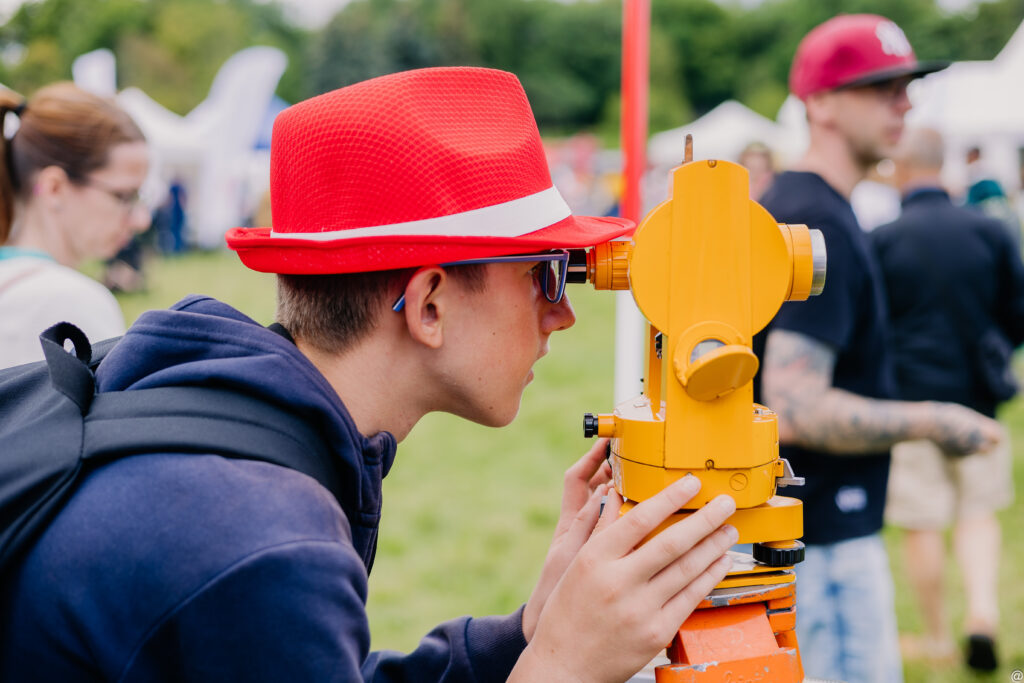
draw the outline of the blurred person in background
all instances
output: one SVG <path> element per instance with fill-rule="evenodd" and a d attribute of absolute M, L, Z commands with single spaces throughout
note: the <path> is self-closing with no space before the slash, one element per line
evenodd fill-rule
<path fill-rule="evenodd" d="M 745 146 L 738 158 L 738 163 L 748 169 L 750 182 L 750 197 L 756 201 L 773 182 L 776 170 L 774 156 L 770 148 L 762 142 L 754 141 Z"/>
<path fill-rule="evenodd" d="M 943 163 L 943 137 L 934 130 L 920 129 L 907 132 L 894 158 L 896 181 L 903 196 L 901 217 L 872 234 L 872 243 L 885 281 L 898 397 L 910 401 L 953 401 L 994 418 L 997 406 L 1014 389 L 989 385 L 982 352 L 987 335 L 999 334 L 1005 351 L 996 372 L 1009 372 L 1010 350 L 1024 342 L 1024 265 L 1016 245 L 998 221 L 953 204 L 939 181 Z M 956 650 L 944 599 L 945 529 L 952 525 L 954 550 L 963 578 L 966 597 L 966 663 L 975 670 L 990 671 L 997 667 L 995 640 L 999 619 L 998 580 L 1001 534 L 996 512 L 1012 503 L 1012 458 L 1006 434 L 996 448 L 988 452 L 962 455 L 948 453 L 929 440 L 908 441 L 894 445 L 885 520 L 902 529 L 906 571 L 922 613 L 925 631 L 921 640 L 904 639 L 904 653 L 940 662 L 952 660 Z"/>
<path fill-rule="evenodd" d="M 1022 236 L 1021 220 L 1000 183 L 988 169 L 984 163 L 980 148 L 972 145 L 966 154 L 968 182 L 964 204 L 998 220 L 1010 236 L 1016 248 L 1020 249 Z"/>
<path fill-rule="evenodd" d="M 87 259 L 109 259 L 149 224 L 150 215 L 139 199 L 139 190 L 148 172 L 148 153 L 142 133 L 130 117 L 113 103 L 65 82 L 44 87 L 28 100 L 9 90 L 0 90 L 0 135 L 4 160 L 0 169 L 0 368 L 43 358 L 38 334 L 57 321 L 73 322 L 95 341 L 120 335 L 125 331 L 124 317 L 114 297 L 104 286 L 74 269 Z M 19 127 L 8 140 L 1 128 L 9 112 L 19 117 Z"/>
<path fill-rule="evenodd" d="M 790 491 L 804 502 L 805 561 L 796 566 L 798 603 L 796 628 L 805 672 L 809 677 L 842 680 L 848 683 L 894 683 L 902 680 L 891 573 L 881 535 L 891 445 L 907 439 L 929 439 L 948 452 L 972 453 L 995 443 L 1002 434 L 997 422 L 955 403 L 896 401 L 888 356 L 884 294 L 877 264 L 849 202 L 854 186 L 897 147 L 910 103 L 906 92 L 909 81 L 946 65 L 919 62 L 901 28 L 883 16 L 840 15 L 814 28 L 799 44 L 790 73 L 790 90 L 805 103 L 810 145 L 793 170 L 779 174 L 760 202 L 781 223 L 804 223 L 823 232 L 828 253 L 828 280 L 822 294 L 798 305 L 787 304 L 754 343 L 762 359 L 759 398 L 779 414 L 780 452 L 807 483 Z"/>
<path fill-rule="evenodd" d="M 142 240 L 142 236 L 136 235 L 113 257 L 105 262 L 105 267 L 102 279 L 103 285 L 113 293 L 133 293 L 145 290 L 145 276 L 144 272 L 145 250 Z"/>
<path fill-rule="evenodd" d="M 171 180 L 165 201 L 157 211 L 162 215 L 161 229 L 158 235 L 158 247 L 163 254 L 178 254 L 187 250 L 186 235 L 187 220 L 186 215 L 187 192 L 184 180 L 180 177 L 176 177 Z"/>
<path fill-rule="evenodd" d="M 965 167 L 967 178 L 967 185 L 969 187 L 986 177 L 990 177 L 982 158 L 981 148 L 976 145 L 972 145 L 965 151 Z"/>

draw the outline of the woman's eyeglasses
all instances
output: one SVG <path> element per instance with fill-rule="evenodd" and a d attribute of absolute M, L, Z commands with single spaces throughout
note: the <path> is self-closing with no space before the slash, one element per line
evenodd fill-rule
<path fill-rule="evenodd" d="M 117 201 L 125 211 L 130 211 L 141 204 L 141 197 L 138 189 L 132 190 L 120 190 L 110 187 L 91 179 L 87 179 L 80 184 L 99 190 L 105 193 Z"/>

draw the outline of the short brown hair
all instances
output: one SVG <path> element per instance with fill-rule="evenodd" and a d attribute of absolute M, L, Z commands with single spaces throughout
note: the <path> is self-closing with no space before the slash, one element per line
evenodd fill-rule
<path fill-rule="evenodd" d="M 382 312 L 389 310 L 416 269 L 409 268 L 395 270 L 342 274 L 310 275 L 277 274 L 277 321 L 295 337 L 324 352 L 339 353 L 351 347 L 375 328 Z M 472 292 L 482 291 L 485 283 L 485 266 L 480 264 L 447 267 L 446 271 Z"/>
<path fill-rule="evenodd" d="M 13 218 L 14 202 L 17 197 L 24 198 L 36 173 L 47 166 L 61 167 L 73 182 L 83 182 L 90 173 L 108 164 L 111 149 L 119 144 L 145 141 L 142 132 L 129 115 L 111 101 L 85 91 L 69 82 L 59 82 L 42 88 L 28 100 L 10 90 L 0 89 L 0 143 L 3 147 L 3 161 L 0 165 L 0 243 L 5 242 L 9 235 Z M 19 115 L 20 125 L 10 141 L 3 134 L 3 125 L 8 111 Z"/>

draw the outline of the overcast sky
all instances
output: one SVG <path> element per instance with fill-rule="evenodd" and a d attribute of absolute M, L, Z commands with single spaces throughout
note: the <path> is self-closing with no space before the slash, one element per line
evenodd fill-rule
<path fill-rule="evenodd" d="M 285 6 L 291 18 L 302 25 L 313 27 L 319 26 L 326 22 L 337 10 L 349 0 L 277 0 Z M 5 21 L 16 8 L 21 5 L 24 0 L 0 0 L 0 21 Z M 939 5 L 950 11 L 954 11 L 984 0 L 939 0 Z M 741 4 L 747 6 L 759 4 L 762 0 L 740 0 Z"/>

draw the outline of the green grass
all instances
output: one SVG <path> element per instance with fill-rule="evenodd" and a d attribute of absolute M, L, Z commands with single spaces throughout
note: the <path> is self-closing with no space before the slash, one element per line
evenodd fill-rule
<path fill-rule="evenodd" d="M 275 309 L 275 280 L 273 275 L 258 273 L 243 266 L 233 252 L 218 250 L 203 252 L 192 252 L 179 257 L 147 260 L 145 269 L 146 277 L 146 291 L 116 295 L 129 325 L 146 310 L 168 307 L 189 294 L 207 294 L 219 298 L 264 324 L 272 323 Z M 98 264 L 89 264 L 84 270 L 94 276 L 99 272 Z"/>
<path fill-rule="evenodd" d="M 582 287 L 569 289 L 579 320 L 576 326 L 551 338 L 551 353 L 535 367 L 535 380 L 526 390 L 520 415 L 511 426 L 498 430 L 483 428 L 446 415 L 431 415 L 420 422 L 400 448 L 396 462 L 384 485 L 385 507 L 378 554 L 370 584 L 369 612 L 374 648 L 413 649 L 421 636 L 440 621 L 464 614 L 510 613 L 526 599 L 536 579 L 559 511 L 562 474 L 590 445 L 582 436 L 582 413 L 611 409 L 614 296 Z M 147 293 L 119 296 L 129 323 L 148 308 L 165 307 L 189 293 L 212 294 L 264 323 L 272 321 L 274 306 L 274 277 L 247 271 L 230 252 L 211 252 L 149 262 Z M 1024 591 L 1018 568 L 1024 563 L 1024 534 L 1017 522 L 1024 512 L 1020 499 L 1003 513 L 1004 555 L 1000 585 L 1003 607 L 1001 648 L 1003 665 L 997 674 L 977 681 L 1009 681 L 1012 669 L 1024 669 Z M 887 530 L 897 587 L 897 609 L 901 630 L 919 631 L 920 623 L 901 569 L 893 531 Z M 975 679 L 960 666 L 932 668 L 918 662 L 906 662 L 906 683 L 955 683 Z M 1015 400 L 1001 412 L 1018 449 L 1024 447 L 1024 405 Z M 952 562 L 947 594 L 955 618 L 962 614 L 963 601 Z M 1016 457 L 1014 475 L 1018 490 L 1024 490 L 1024 462 Z"/>

